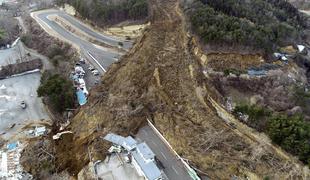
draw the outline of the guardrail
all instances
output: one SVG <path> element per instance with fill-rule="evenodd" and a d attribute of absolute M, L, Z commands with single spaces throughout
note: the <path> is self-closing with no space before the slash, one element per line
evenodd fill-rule
<path fill-rule="evenodd" d="M 177 157 L 179 159 L 180 159 L 184 166 L 187 170 L 188 173 L 193 180 L 200 180 L 200 178 L 195 171 L 196 170 L 194 170 L 190 167 L 188 163 L 185 162 L 183 158 L 179 155 L 178 154 L 172 147 L 168 141 L 166 139 L 153 124 L 148 118 L 147 120 L 148 124 L 159 137 L 169 148 Z"/>
<path fill-rule="evenodd" d="M 91 53 L 87 51 L 87 53 L 96 63 L 104 72 L 107 72 L 103 67 L 95 58 Z"/>

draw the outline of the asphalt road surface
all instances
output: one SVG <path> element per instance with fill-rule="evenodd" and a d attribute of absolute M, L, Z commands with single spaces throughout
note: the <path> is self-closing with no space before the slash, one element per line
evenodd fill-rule
<path fill-rule="evenodd" d="M 191 180 L 191 178 L 184 167 L 180 160 L 177 159 L 177 158 L 170 150 L 166 145 L 156 134 L 152 129 L 152 128 L 148 126 L 144 126 L 146 127 L 141 128 L 136 136 L 136 139 L 141 142 L 145 142 L 152 150 L 156 155 L 156 156 L 161 162 L 165 168 L 164 167 L 164 172 L 166 176 L 167 176 L 169 180 Z"/>
<path fill-rule="evenodd" d="M 100 48 L 92 43 L 85 40 L 69 32 L 65 29 L 55 22 L 47 18 L 50 15 L 55 15 L 60 16 L 70 22 L 72 26 L 74 26 L 84 32 L 100 41 L 113 46 L 117 47 L 119 42 L 122 42 L 125 49 L 129 49 L 132 45 L 132 42 L 131 42 L 111 36 L 98 33 L 89 28 L 75 18 L 69 15 L 62 11 L 54 10 L 50 11 L 46 11 L 38 12 L 37 18 L 38 23 L 46 27 L 60 35 L 60 36 L 73 44 L 78 45 L 80 48 L 81 55 L 87 58 L 100 72 L 104 73 L 112 63 L 116 62 L 121 55 L 121 54 L 113 50 L 106 48 Z"/>

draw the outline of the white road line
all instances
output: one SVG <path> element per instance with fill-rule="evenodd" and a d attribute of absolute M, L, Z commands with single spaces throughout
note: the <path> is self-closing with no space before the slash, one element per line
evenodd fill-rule
<path fill-rule="evenodd" d="M 164 153 L 160 151 L 160 152 L 165 159 L 167 160 L 167 158 Z"/>
<path fill-rule="evenodd" d="M 173 165 L 172 168 L 175 172 L 175 173 L 179 175 L 179 173 L 174 167 Z"/>
<path fill-rule="evenodd" d="M 94 57 L 94 56 L 91 55 L 89 51 L 87 51 L 87 53 L 98 65 L 104 72 L 107 72 L 103 67 Z"/>

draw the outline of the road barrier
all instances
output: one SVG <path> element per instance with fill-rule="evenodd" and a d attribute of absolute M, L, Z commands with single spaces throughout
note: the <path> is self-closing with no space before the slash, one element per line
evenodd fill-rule
<path fill-rule="evenodd" d="M 180 159 L 184 166 L 186 168 L 188 173 L 193 180 L 200 180 L 200 178 L 195 171 L 196 170 L 194 170 L 190 167 L 188 163 L 185 162 L 183 158 L 179 155 L 178 154 L 172 147 L 168 141 L 166 139 L 153 124 L 148 118 L 147 120 L 148 124 L 153 130 L 160 138 L 169 148 L 177 157 L 179 159 Z"/>
<path fill-rule="evenodd" d="M 94 56 L 91 55 L 90 52 L 87 51 L 87 53 L 97 64 L 104 72 L 107 72 L 103 67 L 94 57 Z"/>

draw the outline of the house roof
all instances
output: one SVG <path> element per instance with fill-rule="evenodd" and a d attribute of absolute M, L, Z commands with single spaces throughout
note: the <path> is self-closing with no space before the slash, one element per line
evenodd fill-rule
<path fill-rule="evenodd" d="M 148 180 L 156 180 L 161 177 L 161 172 L 157 166 L 154 161 L 155 154 L 153 152 L 145 142 L 138 144 L 137 145 L 137 141 L 130 136 L 129 136 L 125 138 L 121 136 L 112 133 L 108 133 L 104 138 L 106 140 L 113 143 L 114 144 L 121 146 L 130 152 L 133 157 L 141 169 Z"/>
<path fill-rule="evenodd" d="M 121 136 L 111 133 L 107 134 L 104 138 L 106 140 L 113 143 L 114 144 L 124 147 L 125 149 L 129 151 L 133 149 L 133 148 L 137 146 L 136 145 L 137 143 L 135 139 L 134 139 L 130 136 L 129 136 L 125 138 Z"/>
<path fill-rule="evenodd" d="M 104 138 L 106 140 L 113 143 L 114 144 L 122 146 L 123 143 L 125 139 L 124 137 L 111 133 L 107 134 Z"/>
<path fill-rule="evenodd" d="M 132 155 L 138 164 L 141 169 L 148 180 L 155 180 L 161 177 L 161 173 L 159 169 L 156 165 L 154 161 L 145 161 L 141 155 L 137 150 L 133 151 L 132 150 Z"/>
<path fill-rule="evenodd" d="M 153 159 L 155 156 L 155 154 L 153 152 L 145 142 L 144 142 L 142 143 L 141 143 L 137 145 L 137 149 L 138 151 L 145 160 Z"/>

